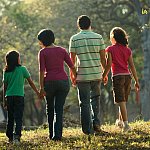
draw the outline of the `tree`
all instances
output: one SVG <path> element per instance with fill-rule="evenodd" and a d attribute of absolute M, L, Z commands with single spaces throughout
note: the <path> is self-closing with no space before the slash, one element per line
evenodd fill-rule
<path fill-rule="evenodd" d="M 149 10 L 150 2 L 149 0 L 142 1 L 138 0 L 134 1 L 132 0 L 132 1 L 135 5 L 135 10 L 137 11 L 139 23 L 141 31 L 141 39 L 142 47 L 144 55 L 144 75 L 141 83 L 142 83 L 141 89 L 141 93 L 142 111 L 143 117 L 145 121 L 146 121 L 150 120 L 150 113 L 149 109 L 150 103 L 150 89 L 149 91 L 150 83 L 150 60 L 149 62 L 150 54 L 150 20 L 150 14 Z M 146 10 L 146 12 L 145 13 L 142 11 Z"/>

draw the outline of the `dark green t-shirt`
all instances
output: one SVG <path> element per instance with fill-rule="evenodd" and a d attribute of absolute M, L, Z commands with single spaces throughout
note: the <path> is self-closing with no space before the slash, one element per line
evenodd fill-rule
<path fill-rule="evenodd" d="M 14 71 L 10 72 L 4 72 L 3 75 L 3 81 L 7 86 L 6 92 L 5 96 L 24 96 L 24 85 L 25 79 L 29 78 L 30 76 L 30 74 L 25 66 L 18 66 L 20 67 L 16 67 Z"/>

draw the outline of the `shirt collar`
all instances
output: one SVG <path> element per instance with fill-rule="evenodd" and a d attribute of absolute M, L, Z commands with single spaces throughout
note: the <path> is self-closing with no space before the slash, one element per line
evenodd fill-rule
<path fill-rule="evenodd" d="M 80 33 L 86 33 L 91 32 L 91 30 L 81 30 Z"/>

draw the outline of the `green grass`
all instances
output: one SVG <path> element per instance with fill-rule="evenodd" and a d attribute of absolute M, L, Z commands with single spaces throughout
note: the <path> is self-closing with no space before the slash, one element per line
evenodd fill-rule
<path fill-rule="evenodd" d="M 132 131 L 127 133 L 122 133 L 120 129 L 115 127 L 114 125 L 106 125 L 102 126 L 103 130 L 108 132 L 109 134 L 101 136 L 99 135 L 95 136 L 97 135 L 88 136 L 83 134 L 81 130 L 81 128 L 64 128 L 63 133 L 63 138 L 61 142 L 57 142 L 51 141 L 48 138 L 48 129 L 39 129 L 32 131 L 23 131 L 22 133 L 23 135 L 21 141 L 21 145 L 17 146 L 10 144 L 7 143 L 7 139 L 5 135 L 5 133 L 0 133 L 0 149 L 8 149 L 6 150 L 13 149 L 17 150 L 21 149 L 25 149 L 46 150 L 149 150 L 150 148 L 150 122 L 147 122 L 139 121 L 137 122 L 129 124 L 131 125 Z"/>

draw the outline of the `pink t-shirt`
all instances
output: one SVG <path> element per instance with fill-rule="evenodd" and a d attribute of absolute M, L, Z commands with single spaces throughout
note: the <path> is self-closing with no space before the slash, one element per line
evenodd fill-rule
<path fill-rule="evenodd" d="M 69 56 L 69 55 L 65 49 L 66 48 L 64 48 L 57 46 L 58 47 L 49 48 L 45 48 L 41 49 L 38 56 L 39 60 L 39 70 L 45 72 L 44 81 L 55 80 L 67 80 L 68 78 L 67 74 L 64 69 L 64 63 L 65 61 L 70 68 L 74 66 Z"/>
<path fill-rule="evenodd" d="M 126 75 L 130 74 L 128 67 L 128 61 L 129 57 L 132 53 L 130 48 L 127 47 L 120 44 L 114 44 L 116 45 L 109 46 L 106 48 L 106 52 L 107 52 L 111 53 L 112 59 L 112 67 L 111 65 L 112 76 L 119 75 Z"/>

